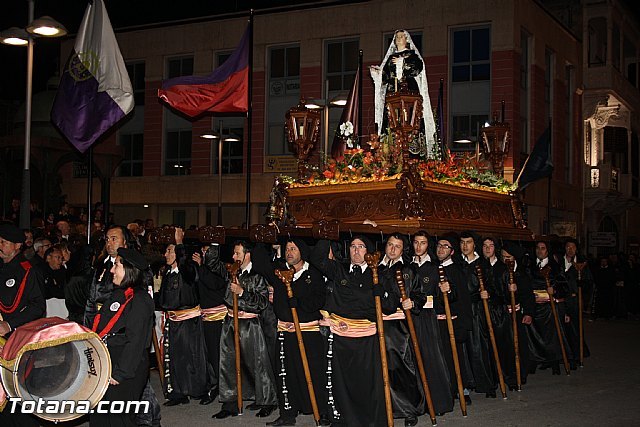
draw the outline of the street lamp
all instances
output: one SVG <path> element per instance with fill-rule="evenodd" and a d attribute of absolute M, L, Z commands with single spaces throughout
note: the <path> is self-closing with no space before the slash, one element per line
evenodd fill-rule
<path fill-rule="evenodd" d="M 205 132 L 200 135 L 201 138 L 213 141 L 213 140 L 218 140 L 218 195 L 217 220 L 217 225 L 222 225 L 222 156 L 223 142 L 239 142 L 240 138 L 234 135 L 223 135 L 223 123 L 222 119 L 219 123 L 219 131 L 210 130 Z"/>
<path fill-rule="evenodd" d="M 329 85 L 328 80 L 325 85 L 325 95 L 324 99 L 308 99 L 305 104 L 308 109 L 323 109 L 323 147 L 324 155 L 328 157 L 330 153 L 329 152 L 329 109 L 333 107 L 344 107 L 347 102 L 347 93 L 342 92 L 330 99 L 328 91 Z"/>
<path fill-rule="evenodd" d="M 33 60 L 34 39 L 39 36 L 46 37 L 58 37 L 66 35 L 67 31 L 62 24 L 47 16 L 34 20 L 34 0 L 28 0 L 28 24 L 26 31 L 15 27 L 9 29 L 0 33 L 0 42 L 4 44 L 19 46 L 27 46 L 27 75 L 26 92 L 25 115 L 25 135 L 24 162 L 20 208 L 20 214 L 19 227 L 25 229 L 30 227 L 30 156 L 31 134 L 32 92 Z"/>

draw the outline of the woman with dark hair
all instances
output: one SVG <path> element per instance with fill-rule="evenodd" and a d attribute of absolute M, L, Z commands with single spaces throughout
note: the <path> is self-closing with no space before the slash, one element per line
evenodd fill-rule
<path fill-rule="evenodd" d="M 112 367 L 112 372 L 107 391 L 102 400 L 103 402 L 140 400 L 149 376 L 149 365 L 148 356 L 154 318 L 154 304 L 145 286 L 144 272 L 149 266 L 140 252 L 127 248 L 118 248 L 115 262 L 110 271 L 113 276 L 114 289 L 95 317 L 92 328 L 105 342 L 109 349 Z M 93 413 L 90 417 L 90 426 L 136 426 L 135 413 L 127 413 L 127 404 L 124 413 Z M 108 409 L 108 405 L 104 404 L 100 407 Z"/>

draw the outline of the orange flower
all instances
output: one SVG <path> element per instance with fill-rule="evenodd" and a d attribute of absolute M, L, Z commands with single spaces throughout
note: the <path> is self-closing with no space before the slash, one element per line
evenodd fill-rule
<path fill-rule="evenodd" d="M 330 170 L 327 170 L 323 171 L 323 174 L 326 179 L 330 179 L 334 177 L 334 172 Z M 335 168 L 335 165 L 332 166 Z"/>

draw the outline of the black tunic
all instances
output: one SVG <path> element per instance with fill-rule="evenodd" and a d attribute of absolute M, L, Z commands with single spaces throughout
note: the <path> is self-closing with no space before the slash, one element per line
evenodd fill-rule
<path fill-rule="evenodd" d="M 438 269 L 432 262 L 424 262 L 421 266 L 416 263 L 411 264 L 415 270 L 419 286 L 411 296 L 418 310 L 413 310 L 414 323 L 420 346 L 421 353 L 435 412 L 440 413 L 452 412 L 453 408 L 453 399 L 451 391 L 451 381 L 438 325 L 437 314 L 432 304 L 440 293 L 438 285 Z M 429 307 L 425 307 L 430 300 Z"/>
<path fill-rule="evenodd" d="M 238 318 L 240 342 L 242 387 L 243 400 L 254 400 L 257 405 L 264 406 L 277 405 L 275 381 L 268 349 L 261 323 L 259 318 Z M 237 397 L 235 361 L 234 330 L 234 322 L 232 316 L 227 316 L 223 324 L 220 345 L 219 395 L 225 409 L 233 412 L 237 411 L 236 403 Z M 242 296 L 238 296 L 238 310 L 259 315 L 269 307 L 267 282 L 262 276 L 253 271 L 247 270 L 238 276 L 238 280 L 243 290 Z M 226 287 L 225 302 L 231 313 L 233 305 L 233 295 L 229 286 Z"/>
<path fill-rule="evenodd" d="M 569 320 L 564 326 L 566 335 L 571 351 L 570 359 L 574 362 L 579 362 L 580 353 L 579 324 L 579 312 L 578 287 L 588 288 L 592 287 L 593 277 L 588 266 L 585 266 L 581 273 L 581 282 L 578 281 L 578 273 L 575 266 L 571 265 L 564 273 L 568 287 L 568 292 L 566 296 L 564 304 L 565 310 Z M 588 357 L 590 353 L 583 335 L 583 351 L 584 357 Z M 563 262 L 567 263 L 566 259 L 563 257 Z"/>
<path fill-rule="evenodd" d="M 331 352 L 328 356 L 331 363 L 331 381 L 328 385 L 335 398 L 335 405 L 329 405 L 331 425 L 346 426 L 373 426 L 386 425 L 386 417 L 379 342 L 377 335 L 354 338 L 331 334 L 329 338 Z M 376 319 L 375 299 L 372 292 L 373 286 L 373 277 L 370 268 L 359 274 L 349 273 L 349 265 L 344 265 L 328 258 L 330 242 L 322 239 L 316 245 L 311 257 L 311 263 L 334 284 L 333 292 L 327 295 L 326 309 L 331 313 L 349 319 L 365 319 L 375 323 Z M 393 303 L 389 304 L 391 298 L 387 295 L 381 298 L 384 314 L 391 314 L 396 311 Z"/>
<path fill-rule="evenodd" d="M 166 318 L 163 336 L 164 359 L 163 363 L 165 372 L 164 392 L 167 399 L 177 399 L 187 396 L 200 397 L 211 390 L 213 379 L 213 370 L 207 360 L 202 321 L 200 315 L 186 320 L 176 321 Z M 163 278 L 159 294 L 158 305 L 162 311 L 174 311 L 194 308 L 197 304 L 196 287 L 197 276 L 194 263 L 185 263 L 177 273 L 168 271 Z M 182 245 L 176 245 L 176 253 L 179 259 L 178 253 L 184 249 Z"/>
<path fill-rule="evenodd" d="M 124 308 L 120 316 L 107 335 L 103 338 L 109 350 L 112 366 L 112 378 L 120 383 L 116 385 L 110 385 L 102 400 L 107 401 L 121 400 L 125 401 L 140 400 L 149 376 L 148 361 L 148 356 L 154 320 L 154 307 L 152 299 L 145 289 L 136 289 L 131 300 Z M 99 312 L 100 319 L 96 329 L 98 333 L 103 330 L 118 311 L 126 302 L 125 289 L 116 287 L 109 298 L 105 300 Z M 90 416 L 90 426 L 136 426 L 135 413 L 127 414 L 101 414 L 95 413 Z"/>
<path fill-rule="evenodd" d="M 407 323 L 405 319 L 384 320 L 384 328 L 388 367 L 394 418 L 418 417 L 426 412 L 426 401 L 419 374 Z M 378 267 L 379 281 L 389 295 L 390 302 L 396 301 L 396 310 L 402 310 L 400 290 L 396 280 L 396 272 L 400 271 L 404 278 L 405 290 L 408 296 L 415 294 L 419 285 L 413 270 L 409 267 L 404 265 L 400 258 L 391 268 L 381 263 Z"/>
<path fill-rule="evenodd" d="M 203 264 L 199 267 L 198 273 L 199 279 L 197 283 L 198 294 L 201 308 L 203 309 L 216 307 L 225 304 L 224 299 L 226 287 L 227 273 L 225 266 L 220 260 L 220 246 L 212 244 L 205 254 L 204 260 Z M 207 359 L 213 371 L 212 388 L 217 390 L 219 379 L 220 345 L 220 338 L 224 319 L 216 321 L 204 321 L 203 325 L 204 339 L 207 352 Z"/>
<path fill-rule="evenodd" d="M 0 264 L 0 313 L 5 321 L 8 322 L 12 330 L 24 324 L 42 317 L 45 315 L 46 305 L 44 297 L 41 291 L 44 284 L 44 279 L 40 272 L 36 269 L 32 268 L 30 263 L 26 260 L 22 254 L 17 254 L 8 264 Z M 26 274 L 28 274 L 24 283 L 24 288 L 21 298 L 17 299 L 20 290 L 23 285 L 23 280 Z"/>
<path fill-rule="evenodd" d="M 264 275 L 273 287 L 273 308 L 276 318 L 282 322 L 293 323 L 291 304 L 295 306 L 300 324 L 321 320 L 322 316 L 319 310 L 325 305 L 325 282 L 321 273 L 316 269 L 305 262 L 303 269 L 295 275 L 291 285 L 295 302 L 290 302 L 285 284 L 274 274 L 275 267 L 279 267 L 276 262 L 267 262 L 268 268 L 264 268 Z M 284 419 L 295 419 L 298 412 L 307 413 L 312 412 L 302 361 L 295 331 L 278 332 L 277 358 L 278 394 L 280 417 Z M 303 331 L 302 335 L 319 412 L 325 415 L 327 401 L 326 378 L 326 358 L 322 336 L 319 331 Z M 254 250 L 254 260 L 257 269 L 259 264 L 258 253 Z"/>

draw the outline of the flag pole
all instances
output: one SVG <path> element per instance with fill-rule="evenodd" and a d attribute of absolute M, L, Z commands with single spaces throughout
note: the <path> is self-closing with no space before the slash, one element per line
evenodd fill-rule
<path fill-rule="evenodd" d="M 519 173 L 515 182 L 514 183 L 516 186 L 516 188 L 522 175 L 531 156 L 531 154 L 530 152 L 524 163 Z"/>
<path fill-rule="evenodd" d="M 547 210 L 546 214 L 547 218 L 547 227 L 546 234 L 550 234 L 551 230 L 550 224 L 551 204 L 552 180 L 553 170 L 548 177 L 547 200 Z M 549 137 L 548 158 L 551 159 L 553 151 L 552 150 L 552 143 L 553 139 L 552 137 L 553 133 L 552 124 L 552 120 L 553 119 L 549 118 Z"/>
<path fill-rule="evenodd" d="M 248 133 L 247 144 L 246 175 L 246 194 L 245 217 L 245 228 L 249 230 L 250 224 L 250 207 L 251 185 L 251 179 L 252 135 L 252 93 L 253 85 L 252 81 L 253 75 L 253 30 L 254 10 L 250 8 L 249 24 L 250 38 L 249 42 L 248 75 L 248 104 L 247 117 L 248 121 L 247 128 Z"/>
<path fill-rule="evenodd" d="M 92 215 L 91 208 L 92 202 L 93 176 L 93 146 L 88 147 L 87 160 L 87 222 L 87 244 L 90 244 L 91 235 Z"/>

